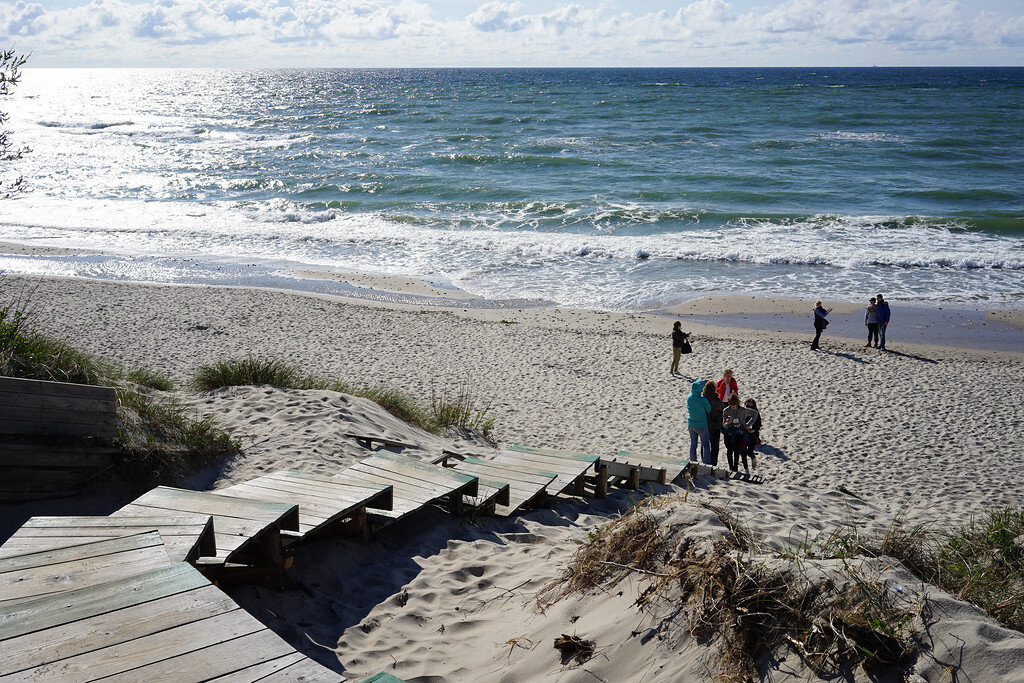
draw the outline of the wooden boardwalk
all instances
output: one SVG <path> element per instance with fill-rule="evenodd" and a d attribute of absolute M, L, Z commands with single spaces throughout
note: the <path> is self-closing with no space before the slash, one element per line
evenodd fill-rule
<path fill-rule="evenodd" d="M 0 557 L 46 550 L 136 534 L 150 530 L 159 531 L 167 553 L 172 561 L 194 561 L 201 556 L 214 556 L 216 551 L 212 518 L 207 515 L 187 514 L 170 516 L 110 517 L 96 516 L 74 517 L 32 517 L 0 547 Z"/>
<path fill-rule="evenodd" d="M 691 462 L 687 459 L 652 456 L 644 454 L 639 454 L 624 450 L 620 450 L 616 455 L 609 459 L 602 458 L 601 463 L 609 466 L 609 476 L 635 477 L 640 481 L 655 481 L 664 484 L 674 481 L 690 468 Z M 637 473 L 633 476 L 631 468 L 637 469 Z"/>
<path fill-rule="evenodd" d="M 162 486 L 153 489 L 112 514 L 116 517 L 131 516 L 174 515 L 185 513 L 209 515 L 213 518 L 217 560 L 223 563 L 230 562 L 278 566 L 282 564 L 280 531 L 285 530 L 299 532 L 299 518 L 297 505 L 223 496 L 208 492 L 201 492 Z"/>
<path fill-rule="evenodd" d="M 379 528 L 399 519 L 429 504 L 446 502 L 450 509 L 456 511 L 462 508 L 464 496 L 479 496 L 479 478 L 400 455 L 379 451 L 334 476 L 339 481 L 365 485 L 372 484 L 393 486 L 393 506 L 391 510 L 375 511 L 371 516 L 372 524 Z"/>
<path fill-rule="evenodd" d="M 302 539 L 339 528 L 348 521 L 356 535 L 361 535 L 365 532 L 366 508 L 391 510 L 393 506 L 393 486 L 386 484 L 345 481 L 323 475 L 288 471 L 280 471 L 238 484 L 214 491 L 216 495 L 298 505 L 299 527 L 297 541 Z"/>
<path fill-rule="evenodd" d="M 557 479 L 558 474 L 520 465 L 518 466 L 490 461 L 478 458 L 462 456 L 462 460 L 456 459 L 460 456 L 451 455 L 449 459 L 452 468 L 459 472 L 480 477 L 481 484 L 492 481 L 506 482 L 509 490 L 504 502 L 498 501 L 494 513 L 507 516 L 519 509 L 540 504 L 546 496 L 548 487 Z"/>
<path fill-rule="evenodd" d="M 524 446 L 516 444 L 504 451 L 498 453 L 491 458 L 493 462 L 525 466 L 555 473 L 559 475 L 549 488 L 552 493 L 571 492 L 581 496 L 584 492 L 584 482 L 586 473 L 591 469 L 595 470 L 600 456 Z"/>
<path fill-rule="evenodd" d="M 132 575 L 101 583 L 14 603 L 0 603 L 0 680 L 5 681 L 197 681 L 247 682 L 264 681 L 345 681 L 344 677 L 303 656 L 230 599 L 187 563 L 166 563 L 158 568 L 137 567 Z M 18 562 L 17 555 L 2 562 Z"/>
<path fill-rule="evenodd" d="M 153 529 L 127 536 L 90 542 L 59 548 L 14 555 L 0 559 L 0 606 L 22 602 L 29 599 L 92 586 L 172 564 L 158 532 Z"/>

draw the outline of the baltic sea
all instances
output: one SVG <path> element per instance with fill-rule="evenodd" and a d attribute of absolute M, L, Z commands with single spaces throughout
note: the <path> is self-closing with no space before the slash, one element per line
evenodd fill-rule
<path fill-rule="evenodd" d="M 0 239 L 96 253 L 0 257 L 0 271 L 153 282 L 257 285 L 316 290 L 329 287 L 309 275 L 343 270 L 410 275 L 454 285 L 492 300 L 535 300 L 564 306 L 643 311 L 710 294 L 739 293 L 860 300 L 876 290 L 925 306 L 956 303 L 1008 309 L 1024 309 L 1024 68 L 774 68 L 770 69 L 110 70 L 31 70 L 6 102 L 14 141 L 32 148 L 11 170 L 27 178 L 28 192 L 0 205 Z"/>

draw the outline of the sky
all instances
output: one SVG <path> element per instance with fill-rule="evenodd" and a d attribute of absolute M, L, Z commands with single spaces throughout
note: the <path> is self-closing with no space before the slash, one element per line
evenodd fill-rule
<path fill-rule="evenodd" d="M 565 2 L 530 0 L 163 0 L 0 0 L 0 46 L 31 54 L 30 67 L 386 67 L 475 66 L 861 66 L 1024 65 L 1024 0 L 769 0 L 762 2 L 739 0 Z"/>

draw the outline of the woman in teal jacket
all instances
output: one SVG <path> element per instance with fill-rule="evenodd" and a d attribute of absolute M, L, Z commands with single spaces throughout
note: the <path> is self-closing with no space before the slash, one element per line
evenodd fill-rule
<path fill-rule="evenodd" d="M 702 461 L 706 464 L 711 464 L 709 425 L 708 419 L 711 411 L 710 402 L 702 396 L 705 380 L 699 380 L 692 383 L 691 394 L 687 399 L 688 419 L 688 430 L 690 438 L 690 446 L 689 459 L 692 463 L 696 461 L 697 440 L 701 441 Z"/>

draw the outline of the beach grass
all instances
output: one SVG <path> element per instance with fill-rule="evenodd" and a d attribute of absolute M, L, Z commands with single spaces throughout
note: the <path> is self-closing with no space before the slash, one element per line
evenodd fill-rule
<path fill-rule="evenodd" d="M 177 390 L 177 385 L 170 375 L 166 373 L 148 368 L 141 367 L 128 371 L 127 378 L 133 382 L 143 387 L 169 392 Z"/>
<path fill-rule="evenodd" d="M 168 391 L 174 388 L 174 382 L 165 374 L 145 368 L 137 368 L 127 373 L 113 364 L 81 351 L 65 341 L 31 330 L 28 316 L 22 308 L 0 307 L 0 375 L 22 378 L 115 387 L 119 427 L 116 443 L 123 451 L 116 468 L 129 481 L 146 486 L 172 482 L 186 473 L 208 464 L 219 457 L 239 452 L 239 444 L 207 418 L 195 417 L 174 400 L 147 392 L 146 387 Z"/>
<path fill-rule="evenodd" d="M 296 367 L 278 359 L 255 356 L 248 356 L 241 359 L 222 361 L 200 367 L 190 383 L 191 387 L 199 391 L 209 391 L 228 386 L 243 386 L 264 384 L 284 388 L 306 390 L 316 389 L 333 391 L 371 400 L 401 419 L 433 433 L 442 433 L 453 427 L 477 432 L 489 438 L 495 421 L 488 416 L 489 404 L 479 409 L 470 390 L 465 385 L 450 395 L 446 392 L 432 392 L 430 404 L 427 408 L 406 392 L 384 385 L 360 386 L 304 372 Z"/>
<path fill-rule="evenodd" d="M 463 384 L 450 395 L 446 391 L 439 393 L 431 391 L 431 420 L 437 429 L 444 430 L 453 427 L 479 433 L 489 439 L 495 422 L 493 417 L 489 416 L 490 404 L 486 404 L 482 407 L 477 407 L 475 398 L 469 387 Z"/>
<path fill-rule="evenodd" d="M 65 341 L 31 330 L 28 324 L 29 318 L 24 311 L 5 306 L 0 309 L 0 375 L 39 380 L 97 385 L 120 379 L 120 374 L 113 365 L 78 350 Z"/>

